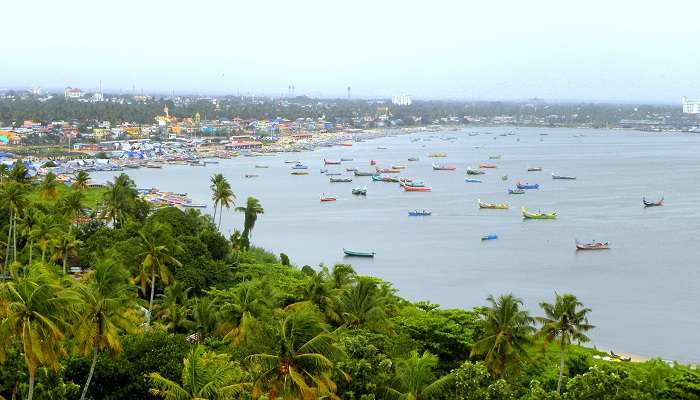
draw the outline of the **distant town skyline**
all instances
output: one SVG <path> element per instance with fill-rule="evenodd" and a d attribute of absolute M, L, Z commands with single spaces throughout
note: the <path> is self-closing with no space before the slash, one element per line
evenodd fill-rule
<path fill-rule="evenodd" d="M 682 96 L 700 98 L 700 52 L 695 51 L 700 27 L 694 20 L 700 12 L 698 1 L 636 2 L 632 0 L 576 2 L 545 0 L 533 4 L 511 1 L 492 4 L 438 1 L 430 4 L 392 1 L 376 2 L 361 0 L 345 5 L 316 1 L 293 2 L 267 1 L 234 3 L 205 0 L 196 4 L 174 1 L 102 3 L 78 0 L 68 3 L 30 0 L 5 4 L 5 32 L 20 32 L 0 42 L 5 61 L 0 64 L 0 88 L 39 87 L 59 91 L 68 86 L 95 91 L 101 79 L 104 93 L 171 93 L 212 95 L 237 94 L 284 96 L 292 85 L 296 95 L 326 98 L 347 98 L 351 87 L 352 98 L 388 98 L 406 93 L 414 99 L 517 100 L 540 98 L 556 101 L 679 103 Z M 22 15 L 31 15 L 31 29 L 26 29 L 29 22 Z"/>

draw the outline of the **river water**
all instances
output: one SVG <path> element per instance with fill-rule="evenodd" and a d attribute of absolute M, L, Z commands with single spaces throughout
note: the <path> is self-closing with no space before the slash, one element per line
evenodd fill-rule
<path fill-rule="evenodd" d="M 382 138 L 344 147 L 325 148 L 310 152 L 283 154 L 272 157 L 240 157 L 204 167 L 178 166 L 127 171 L 139 186 L 188 193 L 195 202 L 210 203 L 209 176 L 220 171 L 229 179 L 241 205 L 249 195 L 259 198 L 266 212 L 258 218 L 252 242 L 276 253 L 285 252 L 297 266 L 350 262 L 359 273 L 380 277 L 392 283 L 401 296 L 414 300 L 429 300 L 442 306 L 468 308 L 485 303 L 485 296 L 512 293 L 522 298 L 533 313 L 539 314 L 538 302 L 553 300 L 554 292 L 575 294 L 592 312 L 590 322 L 597 326 L 590 335 L 598 348 L 689 362 L 700 362 L 698 306 L 700 302 L 699 265 L 700 201 L 700 135 L 575 129 L 471 128 L 461 131 L 422 133 Z M 434 190 L 429 193 L 404 193 L 396 183 L 372 182 L 369 177 L 354 178 L 352 183 L 330 183 L 320 168 L 345 172 L 347 166 L 370 171 L 369 159 L 377 160 L 379 166 L 406 165 L 403 176 L 421 179 Z M 476 167 L 480 162 L 493 162 L 499 167 L 479 177 L 484 183 L 464 183 L 466 166 Z M 575 240 L 609 240 L 612 250 L 575 252 Z M 522 220 L 519 207 L 560 213 L 558 220 Z M 227 235 L 242 224 L 242 214 L 224 210 L 221 230 Z M 541 188 L 522 195 L 508 195 L 506 189 L 518 180 L 541 184 Z M 292 176 L 288 160 L 298 160 L 309 165 L 309 176 Z M 375 259 L 345 258 L 341 248 L 376 252 Z M 479 210 L 476 200 L 511 204 L 510 210 Z M 642 208 L 641 197 L 655 198 L 665 196 L 664 207 Z M 432 171 L 432 161 L 457 165 L 458 171 Z M 340 166 L 323 167 L 323 159 L 354 158 Z M 434 215 L 427 217 L 407 217 L 408 210 L 429 209 Z M 324 192 L 339 197 L 336 203 L 320 203 L 319 195 Z M 551 172 L 578 177 L 574 181 L 551 180 Z M 367 197 L 351 196 L 352 187 L 367 186 Z M 499 240 L 481 242 L 481 234 L 498 233 Z M 95 181 L 109 180 L 114 173 L 94 173 Z M 432 151 L 448 153 L 446 158 L 427 158 Z M 544 168 L 542 172 L 526 172 L 531 165 Z M 260 174 L 258 178 L 243 178 L 246 173 Z M 267 169 L 254 168 L 255 163 L 269 165 Z M 420 157 L 419 162 L 407 162 L 408 157 Z M 501 155 L 500 160 L 488 160 L 490 155 Z"/>

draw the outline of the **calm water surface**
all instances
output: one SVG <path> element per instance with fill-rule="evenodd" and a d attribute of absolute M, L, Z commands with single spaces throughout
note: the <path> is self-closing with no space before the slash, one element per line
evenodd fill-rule
<path fill-rule="evenodd" d="M 277 253 L 285 252 L 296 265 L 344 262 L 351 263 L 359 273 L 375 275 L 393 283 L 402 296 L 415 300 L 427 299 L 444 307 L 470 307 L 482 304 L 489 294 L 515 293 L 537 314 L 539 301 L 553 301 L 554 291 L 575 293 L 585 305 L 592 308 L 591 321 L 596 327 L 591 336 L 599 348 L 691 362 L 700 362 L 700 346 L 696 343 L 700 326 L 697 308 L 700 303 L 699 266 L 700 200 L 700 135 L 568 129 L 472 128 L 458 132 L 422 133 L 374 140 L 347 147 L 252 158 L 241 157 L 205 167 L 173 166 L 158 170 L 146 169 L 126 171 L 140 186 L 187 193 L 197 202 L 209 203 L 209 176 L 220 171 L 229 179 L 241 204 L 248 195 L 260 199 L 266 213 L 259 217 L 253 236 L 254 243 Z M 369 160 L 375 158 L 380 166 L 407 165 L 403 176 L 421 179 L 434 188 L 432 193 L 405 193 L 395 184 L 372 182 L 369 177 L 355 178 L 352 183 L 329 183 L 319 168 L 342 171 L 349 167 L 370 171 Z M 499 166 L 480 177 L 484 183 L 464 183 L 465 167 L 491 161 Z M 607 252 L 575 252 L 574 240 L 609 240 L 613 248 Z M 521 205 L 536 210 L 560 212 L 558 220 L 524 221 L 519 214 Z M 509 196 L 505 190 L 519 180 L 541 184 L 540 190 Z M 242 214 L 225 210 L 221 229 L 225 234 L 242 225 Z M 298 160 L 309 165 L 309 176 L 290 176 L 291 166 L 283 160 Z M 477 200 L 510 203 L 511 210 L 478 210 Z M 342 248 L 378 253 L 375 259 L 343 258 Z M 665 206 L 645 209 L 641 206 L 642 196 L 666 198 Z M 324 168 L 322 158 L 353 157 L 354 161 Z M 457 165 L 458 171 L 432 171 L 433 160 Z M 407 217 L 408 209 L 430 209 L 431 217 Z M 368 187 L 367 198 L 353 196 L 349 191 L 356 186 Z M 574 181 L 551 180 L 551 172 L 579 177 Z M 319 203 L 321 192 L 338 196 L 337 203 Z M 494 232 L 501 237 L 496 241 L 480 242 L 480 234 Z M 447 152 L 448 158 L 434 159 L 426 157 L 431 152 Z M 113 174 L 97 173 L 92 177 L 99 182 L 110 179 Z M 543 172 L 527 172 L 528 166 L 542 166 Z M 244 179 L 244 173 L 259 173 L 259 178 Z M 489 155 L 502 155 L 501 160 L 488 160 Z M 269 165 L 268 169 L 254 169 L 255 164 Z M 420 162 L 407 162 L 413 156 L 420 157 Z M 515 136 L 498 136 L 511 131 Z"/>

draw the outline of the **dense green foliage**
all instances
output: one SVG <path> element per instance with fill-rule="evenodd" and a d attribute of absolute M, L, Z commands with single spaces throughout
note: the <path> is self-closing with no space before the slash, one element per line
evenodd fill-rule
<path fill-rule="evenodd" d="M 349 265 L 296 268 L 286 256 L 277 257 L 250 244 L 255 223 L 264 223 L 263 207 L 255 198 L 236 209 L 245 214 L 245 224 L 234 242 L 221 235 L 213 218 L 191 209 L 163 208 L 153 212 L 138 197 L 128 176 L 121 176 L 109 185 L 97 209 L 81 206 L 81 187 L 61 188 L 47 197 L 47 179 L 30 181 L 19 170 L 2 177 L 0 193 L 4 200 L 0 215 L 0 257 L 8 274 L 0 284 L 0 396 L 7 398 L 73 399 L 83 396 L 92 399 L 162 398 L 171 399 L 315 399 L 319 398 L 370 399 L 700 399 L 700 374 L 696 370 L 655 360 L 645 363 L 608 362 L 591 357 L 599 352 L 574 344 L 586 340 L 588 310 L 573 295 L 565 294 L 541 305 L 542 316 L 530 315 L 515 295 L 490 297 L 487 305 L 473 310 L 445 309 L 428 302 L 413 303 L 399 297 L 388 282 L 358 275 Z M 74 266 L 85 270 L 73 278 L 66 273 Z"/>

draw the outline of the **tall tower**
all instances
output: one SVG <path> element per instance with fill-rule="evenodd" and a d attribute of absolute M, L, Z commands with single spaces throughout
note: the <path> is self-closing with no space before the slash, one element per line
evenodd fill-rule
<path fill-rule="evenodd" d="M 347 88 L 347 95 L 348 101 L 351 97 L 351 88 L 349 85 Z"/>

